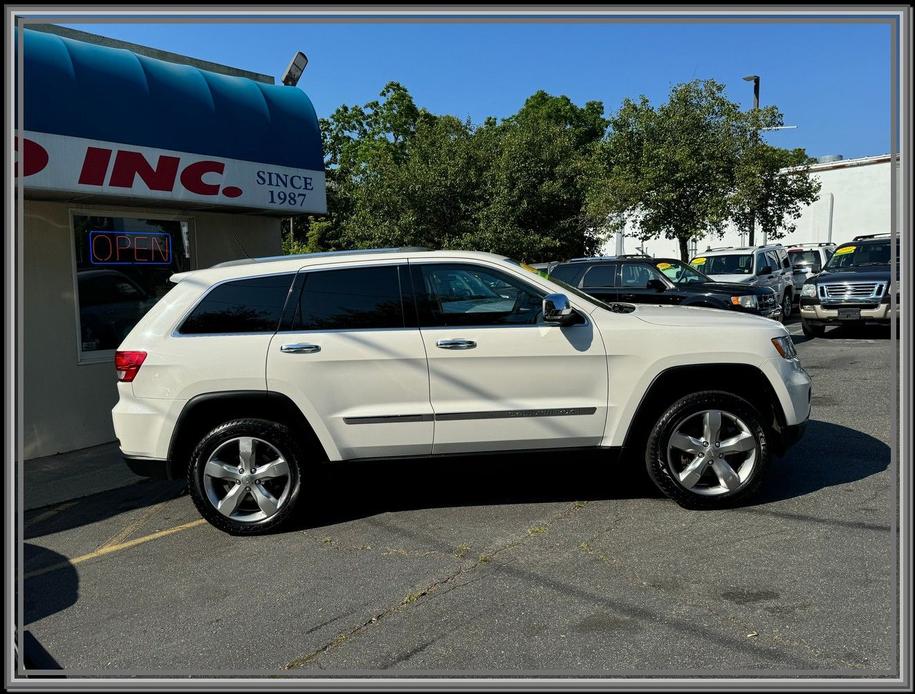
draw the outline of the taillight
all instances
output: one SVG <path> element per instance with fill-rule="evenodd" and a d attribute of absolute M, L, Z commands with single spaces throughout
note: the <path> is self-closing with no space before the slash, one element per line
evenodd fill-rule
<path fill-rule="evenodd" d="M 147 355 L 145 351 L 116 351 L 115 358 L 115 365 L 117 373 L 117 379 L 121 382 L 132 382 L 136 376 Z"/>

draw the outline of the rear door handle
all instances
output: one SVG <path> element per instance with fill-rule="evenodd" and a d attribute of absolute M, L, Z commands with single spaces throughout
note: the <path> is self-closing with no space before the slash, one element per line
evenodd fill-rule
<path fill-rule="evenodd" d="M 291 344 L 285 344 L 280 347 L 281 352 L 286 353 L 305 353 L 307 354 L 321 352 L 321 347 L 317 345 L 306 343 L 293 343 Z"/>
<path fill-rule="evenodd" d="M 477 344 L 474 340 L 458 339 L 440 339 L 436 341 L 436 346 L 443 349 L 460 350 L 471 349 L 476 348 Z"/>

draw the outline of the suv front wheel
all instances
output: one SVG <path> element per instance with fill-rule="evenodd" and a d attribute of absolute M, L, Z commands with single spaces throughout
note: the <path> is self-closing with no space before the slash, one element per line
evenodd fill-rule
<path fill-rule="evenodd" d="M 686 508 L 708 509 L 726 507 L 756 492 L 770 457 L 765 429 L 758 411 L 747 401 L 728 392 L 706 391 L 685 396 L 673 403 L 661 416 L 650 434 L 646 454 L 646 464 L 649 475 L 662 492 Z"/>
<path fill-rule="evenodd" d="M 281 526 L 293 512 L 300 495 L 302 478 L 302 452 L 285 425 L 265 420 L 245 418 L 224 422 L 204 436 L 193 452 L 188 471 L 188 484 L 193 501 L 203 517 L 217 528 L 231 534 L 250 535 L 266 533 Z"/>

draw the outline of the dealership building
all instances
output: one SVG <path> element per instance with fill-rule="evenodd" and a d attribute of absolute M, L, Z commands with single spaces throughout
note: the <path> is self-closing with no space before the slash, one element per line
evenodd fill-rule
<path fill-rule="evenodd" d="M 295 215 L 326 212 L 323 158 L 318 120 L 308 96 L 295 86 L 276 85 L 271 77 L 57 27 L 41 26 L 22 30 L 24 125 L 17 138 L 17 181 L 22 187 L 24 228 L 18 231 L 22 252 L 21 341 L 23 358 L 23 456 L 28 459 L 105 443 L 114 440 L 110 412 L 118 397 L 113 362 L 116 346 L 151 305 L 169 289 L 169 275 L 233 259 L 281 254 L 281 220 Z"/>

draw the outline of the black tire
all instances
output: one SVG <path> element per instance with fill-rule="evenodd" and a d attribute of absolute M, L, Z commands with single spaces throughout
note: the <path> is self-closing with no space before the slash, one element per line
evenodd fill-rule
<path fill-rule="evenodd" d="M 787 322 L 790 318 L 793 312 L 794 301 L 793 298 L 793 293 L 788 290 L 784 291 L 782 303 L 781 322 Z"/>
<path fill-rule="evenodd" d="M 802 330 L 804 335 L 809 338 L 819 337 L 823 337 L 825 333 L 825 326 L 811 323 L 803 319 L 802 320 Z"/>
<path fill-rule="evenodd" d="M 258 535 L 277 530 L 289 520 L 302 496 L 303 463 L 305 459 L 302 448 L 285 425 L 272 421 L 250 418 L 229 421 L 219 425 L 202 438 L 192 453 L 188 468 L 188 488 L 195 505 L 203 518 L 216 528 L 233 535 Z M 204 482 L 204 468 L 212 453 L 220 446 L 238 437 L 252 437 L 265 441 L 278 450 L 288 465 L 288 496 L 274 514 L 262 520 L 245 522 L 235 520 L 218 511 L 208 497 Z"/>
<path fill-rule="evenodd" d="M 751 496 L 757 491 L 770 461 L 770 456 L 767 432 L 758 410 L 746 400 L 730 393 L 719 391 L 704 391 L 682 397 L 667 408 L 650 432 L 646 447 L 645 462 L 648 475 L 664 495 L 672 499 L 684 508 L 697 509 L 727 508 Z M 719 410 L 726 414 L 738 417 L 745 424 L 755 440 L 755 462 L 746 478 L 738 489 L 711 496 L 704 496 L 683 486 L 668 464 L 667 458 L 668 442 L 678 426 L 692 416 L 705 410 Z"/>

